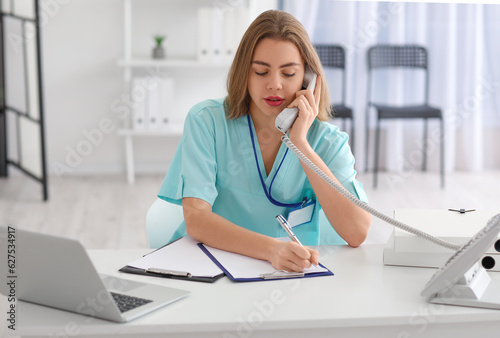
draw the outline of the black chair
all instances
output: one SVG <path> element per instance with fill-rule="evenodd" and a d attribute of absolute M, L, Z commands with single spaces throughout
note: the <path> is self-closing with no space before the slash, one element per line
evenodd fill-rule
<path fill-rule="evenodd" d="M 346 121 L 350 119 L 350 138 L 351 148 L 354 149 L 354 127 L 353 110 L 349 107 L 345 105 L 346 87 L 346 72 L 345 51 L 343 47 L 338 45 L 317 44 L 315 47 L 324 68 L 331 68 L 341 70 L 341 102 L 332 104 L 333 117 L 342 119 L 342 129 L 346 131 Z"/>
<path fill-rule="evenodd" d="M 444 124 L 442 112 L 439 108 L 429 106 L 428 101 L 429 84 L 428 63 L 427 51 L 425 47 L 414 45 L 375 45 L 368 50 L 367 108 L 366 109 L 366 171 L 368 167 L 369 129 L 369 114 L 372 107 L 376 110 L 377 116 L 376 122 L 375 145 L 374 186 L 377 187 L 377 179 L 379 155 L 380 131 L 380 121 L 383 119 L 423 119 L 424 123 L 422 171 L 426 171 L 427 163 L 426 159 L 427 155 L 427 147 L 426 142 L 428 131 L 428 119 L 440 119 L 440 132 L 441 178 L 441 187 L 444 187 Z M 422 88 L 424 98 L 422 104 L 397 106 L 372 102 L 374 94 L 372 90 L 373 74 L 373 70 L 390 71 L 400 68 L 406 68 L 415 71 L 424 71 L 424 88 Z"/>

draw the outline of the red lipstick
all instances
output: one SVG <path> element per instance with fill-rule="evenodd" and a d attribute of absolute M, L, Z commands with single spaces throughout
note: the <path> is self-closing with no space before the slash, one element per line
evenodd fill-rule
<path fill-rule="evenodd" d="M 264 99 L 268 105 L 273 106 L 277 106 L 281 105 L 284 101 L 284 99 L 278 96 L 269 96 L 265 98 Z"/>

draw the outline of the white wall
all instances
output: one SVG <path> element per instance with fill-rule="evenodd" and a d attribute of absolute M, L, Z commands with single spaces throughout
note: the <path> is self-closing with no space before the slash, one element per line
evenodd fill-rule
<path fill-rule="evenodd" d="M 125 155 L 123 139 L 116 131 L 122 126 L 123 111 L 117 111 L 117 101 L 123 105 L 127 100 L 123 97 L 123 69 L 117 66 L 117 61 L 123 57 L 123 0 L 54 0 L 41 3 L 45 19 L 42 26 L 43 70 L 46 125 L 47 163 L 49 173 L 58 175 L 116 173 L 123 173 L 125 169 Z M 165 31 L 168 36 L 166 41 L 167 57 L 188 57 L 193 59 L 196 55 L 196 6 L 223 5 L 232 1 L 184 0 L 169 1 L 155 0 L 133 1 L 133 55 L 149 55 L 153 46 L 152 34 Z M 176 90 L 184 115 L 190 106 L 205 98 L 221 97 L 225 95 L 225 79 L 227 70 L 223 68 L 171 70 L 171 74 L 177 79 Z M 157 137 L 153 138 L 135 138 L 135 161 L 137 173 L 164 173 L 178 143 L 179 137 Z M 276 1 L 257 0 L 252 7 L 256 14 L 268 8 L 276 8 Z"/>
<path fill-rule="evenodd" d="M 99 122 L 106 117 L 111 118 L 114 124 L 119 121 L 110 115 L 110 101 L 120 95 L 123 86 L 121 72 L 116 63 L 122 52 L 123 37 L 122 28 L 122 1 L 118 0 L 99 1 L 95 0 L 77 1 L 61 4 L 42 28 L 43 68 L 47 147 L 49 172 L 53 172 L 55 162 L 69 166 L 74 172 L 86 172 L 115 171 L 120 169 L 120 163 L 124 160 L 120 139 L 115 133 L 107 134 L 101 143 L 95 146 L 79 164 L 74 166 L 66 160 L 69 148 L 75 150 L 80 141 L 86 139 L 82 131 L 98 128 Z M 76 164 L 78 159 L 68 159 Z"/>

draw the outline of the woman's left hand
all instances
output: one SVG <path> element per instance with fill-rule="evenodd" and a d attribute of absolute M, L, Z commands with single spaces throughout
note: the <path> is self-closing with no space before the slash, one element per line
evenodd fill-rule
<path fill-rule="evenodd" d="M 304 89 L 297 92 L 295 100 L 291 102 L 288 108 L 297 107 L 299 110 L 297 118 L 293 124 L 289 131 L 289 136 L 292 141 L 297 144 L 303 141 L 306 141 L 307 132 L 317 116 L 319 111 L 319 105 L 322 83 L 322 79 L 318 75 L 314 92 L 309 89 Z"/>

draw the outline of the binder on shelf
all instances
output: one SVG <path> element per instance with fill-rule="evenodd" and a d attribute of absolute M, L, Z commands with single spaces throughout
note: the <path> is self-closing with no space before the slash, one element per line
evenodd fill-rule
<path fill-rule="evenodd" d="M 148 87 L 146 87 L 146 105 L 147 109 L 146 113 L 147 121 L 147 129 L 153 131 L 158 131 L 160 128 L 160 124 L 159 122 L 161 114 L 160 110 L 161 108 L 161 102 L 163 99 L 160 94 L 162 79 L 150 77 L 147 78 L 148 83 Z"/>
<path fill-rule="evenodd" d="M 162 78 L 161 82 L 160 95 L 159 93 L 160 101 L 160 110 L 159 114 L 158 119 L 159 130 L 169 130 L 171 124 L 175 123 L 174 114 L 174 100 L 175 102 L 174 93 L 174 78 Z"/>
<path fill-rule="evenodd" d="M 174 79 L 170 77 L 157 77 L 147 76 L 145 77 L 135 77 L 133 80 L 132 94 L 133 104 L 133 129 L 137 131 L 162 131 L 171 130 L 174 117 L 173 104 L 174 106 Z"/>
<path fill-rule="evenodd" d="M 213 248 L 200 243 L 198 245 L 215 264 L 230 278 L 234 281 L 241 282 L 262 281 L 269 280 L 295 278 L 302 278 L 324 276 L 333 276 L 332 272 L 321 264 L 317 267 L 312 266 L 302 272 L 289 272 L 281 270 L 276 270 L 269 262 L 252 258 L 247 256 Z"/>
<path fill-rule="evenodd" d="M 492 216 L 498 214 L 498 210 L 477 210 L 461 213 L 459 208 L 455 210 L 441 209 L 397 209 L 394 213 L 394 218 L 413 227 L 449 242 L 457 244 L 464 244 L 482 228 Z M 399 229 L 394 229 L 387 243 L 384 248 L 383 261 L 386 265 L 440 268 L 450 257 L 455 251 L 441 247 L 426 240 Z M 483 257 L 481 262 L 484 268 L 491 271 L 500 271 L 500 255 L 499 248 L 492 246 Z"/>
<path fill-rule="evenodd" d="M 147 98 L 143 95 L 139 94 L 144 86 L 144 78 L 140 77 L 135 77 L 132 82 L 132 98 L 133 102 L 132 117 L 132 125 L 134 130 L 141 131 L 147 130 L 146 103 Z"/>
<path fill-rule="evenodd" d="M 233 60 L 238 44 L 237 40 L 239 35 L 236 29 L 235 29 L 237 21 L 237 8 L 230 8 L 224 11 L 223 30 L 223 53 L 222 57 L 224 61 L 228 61 L 229 62 Z"/>
<path fill-rule="evenodd" d="M 211 8 L 205 7 L 200 7 L 197 12 L 198 20 L 198 41 L 197 54 L 199 62 L 208 62 L 211 60 L 211 56 L 210 52 L 211 48 L 211 35 L 210 31 L 211 21 Z"/>
<path fill-rule="evenodd" d="M 198 60 L 202 62 L 210 62 L 217 63 L 223 61 L 232 61 L 242 36 L 249 24 L 250 18 L 248 9 L 244 7 L 233 7 L 223 8 L 215 7 L 202 7 L 198 8 L 198 43 L 197 52 Z"/>
<path fill-rule="evenodd" d="M 205 282 L 213 282 L 224 276 L 224 272 L 213 263 L 199 248 L 196 241 L 189 236 L 185 236 L 149 253 L 141 258 L 131 262 L 119 270 L 122 272 L 158 277 L 179 279 L 183 280 Z"/>
<path fill-rule="evenodd" d="M 210 36 L 211 46 L 210 53 L 211 61 L 216 63 L 222 61 L 223 44 L 223 28 L 224 14 L 223 10 L 217 7 L 210 8 L 210 30 L 209 28 Z"/>

